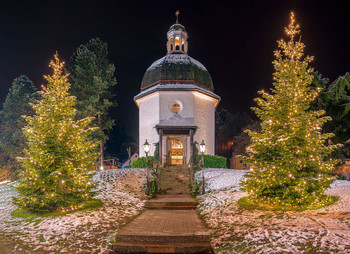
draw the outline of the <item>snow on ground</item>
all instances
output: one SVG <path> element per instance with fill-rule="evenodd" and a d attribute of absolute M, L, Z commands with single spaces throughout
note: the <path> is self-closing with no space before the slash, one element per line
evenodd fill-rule
<path fill-rule="evenodd" d="M 240 183 L 244 176 L 248 171 L 249 170 L 234 170 L 218 168 L 217 169 L 213 168 L 209 168 L 204 170 L 205 186 L 206 191 L 222 189 L 230 187 L 239 190 L 240 188 Z M 202 179 L 202 171 L 200 171 L 196 173 L 196 178 L 200 180 Z"/>
<path fill-rule="evenodd" d="M 143 169 L 114 169 L 97 172 L 92 179 L 98 183 L 97 190 L 100 193 L 95 197 L 103 201 L 103 207 L 93 210 L 68 214 L 56 217 L 49 217 L 29 220 L 12 217 L 10 214 L 16 208 L 12 203 L 12 197 L 17 195 L 11 184 L 0 185 L 0 254 L 3 247 L 7 248 L 10 252 L 19 253 L 108 253 L 108 247 L 113 236 L 121 225 L 136 215 L 143 209 L 145 197 L 142 190 L 145 173 Z"/>
<path fill-rule="evenodd" d="M 350 253 L 350 181 L 336 180 L 327 191 L 327 194 L 338 196 L 340 201 L 328 207 L 316 210 L 297 212 L 280 212 L 241 209 L 236 202 L 247 194 L 240 190 L 240 182 L 247 171 L 226 169 L 205 169 L 206 191 L 212 191 L 199 197 L 199 211 L 212 231 L 212 243 L 216 253 Z M 203 177 L 199 171 L 195 177 Z"/>

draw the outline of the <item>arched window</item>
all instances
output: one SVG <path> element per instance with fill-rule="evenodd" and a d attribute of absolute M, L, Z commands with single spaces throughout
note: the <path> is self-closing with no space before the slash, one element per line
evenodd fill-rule
<path fill-rule="evenodd" d="M 173 39 L 172 37 L 170 40 L 170 47 L 171 51 L 174 50 Z"/>
<path fill-rule="evenodd" d="M 184 43 L 185 45 L 185 41 L 184 38 L 182 38 L 181 43 L 181 50 L 184 51 L 185 51 L 184 47 L 185 47 Z"/>
<path fill-rule="evenodd" d="M 175 37 L 175 50 L 180 50 L 180 38 L 179 37 Z"/>

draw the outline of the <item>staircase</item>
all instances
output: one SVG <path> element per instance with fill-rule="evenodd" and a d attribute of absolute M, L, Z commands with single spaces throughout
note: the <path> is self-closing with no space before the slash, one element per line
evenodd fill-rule
<path fill-rule="evenodd" d="M 162 194 L 173 195 L 190 194 L 190 170 L 188 167 L 184 166 L 168 166 L 161 170 L 159 182 L 159 193 Z"/>
<path fill-rule="evenodd" d="M 213 252 L 210 243 L 210 234 L 204 226 L 195 209 L 197 203 L 190 195 L 158 195 L 157 197 L 147 201 L 145 205 L 146 210 L 118 232 L 116 236 L 116 241 L 113 245 L 111 253 L 119 254 L 124 253 L 181 253 L 212 254 Z"/>
<path fill-rule="evenodd" d="M 116 240 L 112 247 L 111 253 L 117 254 L 126 253 L 181 253 L 212 254 L 213 252 L 210 243 L 210 234 L 195 210 L 198 203 L 189 195 L 190 191 L 190 172 L 188 168 L 183 166 L 171 166 L 161 170 L 158 184 L 160 195 L 154 198 L 148 200 L 145 204 L 145 211 L 131 221 L 116 234 Z"/>
<path fill-rule="evenodd" d="M 157 195 L 157 197 L 149 200 L 145 203 L 145 207 L 146 209 L 155 210 L 195 210 L 198 204 L 198 202 L 194 200 L 191 196 L 187 195 Z"/>

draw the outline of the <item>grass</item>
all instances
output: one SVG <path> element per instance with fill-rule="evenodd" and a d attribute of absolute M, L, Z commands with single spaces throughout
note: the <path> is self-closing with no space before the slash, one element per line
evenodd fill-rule
<path fill-rule="evenodd" d="M 259 204 L 253 203 L 249 200 L 249 197 L 244 197 L 238 200 L 238 205 L 242 208 L 249 210 L 255 210 L 276 211 L 298 211 L 313 210 L 328 206 L 334 204 L 340 198 L 333 196 L 331 196 L 331 200 L 327 203 L 323 205 L 317 205 L 297 206 L 284 206 L 268 204 L 260 203 Z"/>
<path fill-rule="evenodd" d="M 20 218 L 29 219 L 27 220 L 38 219 L 48 217 L 55 217 L 72 213 L 90 210 L 94 210 L 99 208 L 103 206 L 103 204 L 101 200 L 97 199 L 92 199 L 86 202 L 85 202 L 83 207 L 73 211 L 63 212 L 64 211 L 57 212 L 45 213 L 41 214 L 33 213 L 21 208 L 18 208 L 11 213 L 11 216 Z"/>

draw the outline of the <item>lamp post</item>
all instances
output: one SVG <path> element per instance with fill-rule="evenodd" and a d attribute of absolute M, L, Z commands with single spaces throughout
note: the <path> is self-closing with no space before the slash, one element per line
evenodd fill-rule
<path fill-rule="evenodd" d="M 206 149 L 206 145 L 205 144 L 203 139 L 200 145 L 200 149 L 202 160 L 202 194 L 206 193 L 205 192 L 204 179 L 204 158 L 203 156 Z"/>
<path fill-rule="evenodd" d="M 149 193 L 148 184 L 148 154 L 150 150 L 150 146 L 152 146 L 148 143 L 147 138 L 144 144 L 143 143 L 143 148 L 146 155 L 146 195 L 150 194 Z"/>

